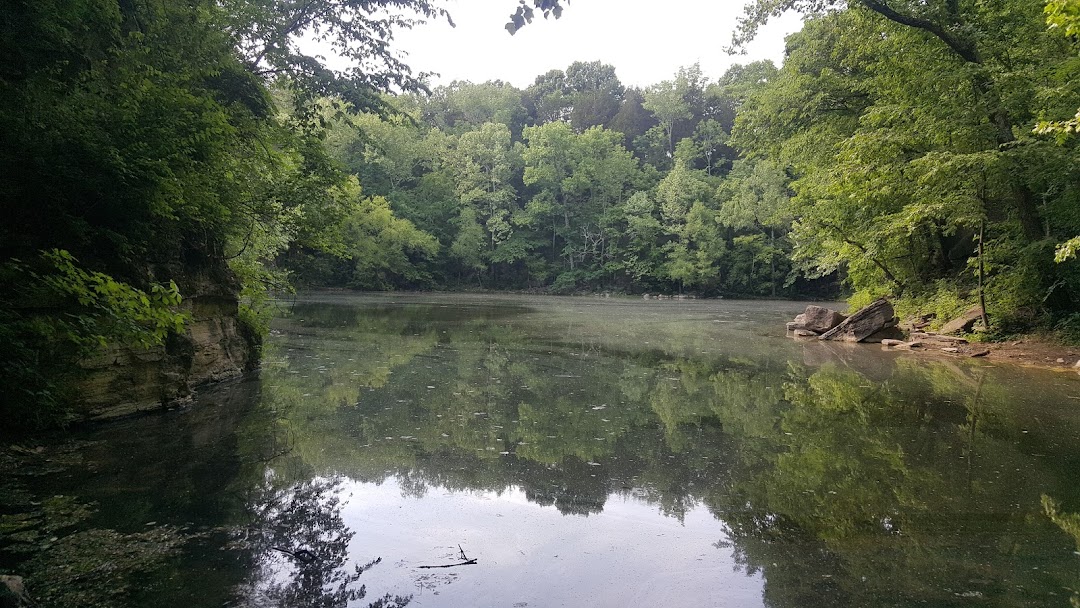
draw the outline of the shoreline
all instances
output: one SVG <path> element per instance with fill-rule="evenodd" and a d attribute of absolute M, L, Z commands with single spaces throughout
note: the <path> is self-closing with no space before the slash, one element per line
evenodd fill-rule
<path fill-rule="evenodd" d="M 867 347 L 879 347 L 882 351 L 917 355 L 952 360 L 977 359 L 1024 368 L 1045 369 L 1061 372 L 1073 371 L 1080 375 L 1080 346 L 1070 346 L 1037 334 L 1021 335 L 1009 340 L 1000 342 L 960 341 L 968 338 L 934 333 L 930 339 L 908 338 L 921 342 L 921 347 L 901 347 L 870 342 L 846 342 Z M 797 341 L 818 342 L 818 337 L 789 336 Z M 912 334 L 910 328 L 905 328 L 905 334 Z M 844 344 L 845 342 L 824 341 L 824 342 Z"/>

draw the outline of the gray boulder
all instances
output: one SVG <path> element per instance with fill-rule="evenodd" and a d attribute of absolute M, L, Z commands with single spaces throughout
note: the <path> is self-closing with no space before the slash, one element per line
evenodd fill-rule
<path fill-rule="evenodd" d="M 846 319 L 845 315 L 830 309 L 813 305 L 808 305 L 803 314 L 796 318 L 797 323 L 802 316 L 802 329 L 806 329 L 820 334 L 828 331 L 836 327 Z"/>
<path fill-rule="evenodd" d="M 861 342 L 883 329 L 896 325 L 895 312 L 891 304 L 886 299 L 882 298 L 861 309 L 830 330 L 822 334 L 818 339 L 825 340 L 834 340 L 852 342 Z"/>

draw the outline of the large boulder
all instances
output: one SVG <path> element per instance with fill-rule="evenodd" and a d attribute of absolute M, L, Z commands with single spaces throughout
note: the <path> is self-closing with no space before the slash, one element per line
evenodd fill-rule
<path fill-rule="evenodd" d="M 838 325 L 821 335 L 819 339 L 824 340 L 834 340 L 852 342 L 861 342 L 885 328 L 892 327 L 897 324 L 893 307 L 886 299 L 881 298 L 853 314 Z"/>
<path fill-rule="evenodd" d="M 802 329 L 813 331 L 819 334 L 824 333 L 836 327 L 846 319 L 845 315 L 830 309 L 814 305 L 808 305 L 803 313 L 795 318 L 797 323 L 801 321 Z"/>

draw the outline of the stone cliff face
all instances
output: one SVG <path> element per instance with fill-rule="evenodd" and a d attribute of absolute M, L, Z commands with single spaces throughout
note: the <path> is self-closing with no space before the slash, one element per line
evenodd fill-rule
<path fill-rule="evenodd" d="M 184 298 L 182 308 L 189 316 L 184 334 L 171 336 L 163 346 L 146 349 L 111 347 L 101 354 L 81 363 L 84 374 L 80 381 L 75 412 L 79 418 L 108 418 L 157 408 L 189 398 L 198 385 L 237 377 L 257 364 L 255 350 L 258 340 L 239 322 L 235 280 L 230 276 L 203 274 L 177 280 Z"/>

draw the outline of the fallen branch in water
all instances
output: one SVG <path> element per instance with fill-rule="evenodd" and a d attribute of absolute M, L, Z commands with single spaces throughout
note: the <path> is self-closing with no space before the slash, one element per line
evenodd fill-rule
<path fill-rule="evenodd" d="M 469 559 L 459 544 L 458 546 L 462 562 L 453 564 L 418 566 L 422 569 L 445 568 L 468 565 L 475 565 L 477 562 L 477 558 Z"/>
<path fill-rule="evenodd" d="M 478 559 L 474 558 L 460 563 L 440 565 L 429 565 L 419 566 L 419 568 L 424 569 L 441 568 L 445 568 L 468 565 L 473 565 L 477 564 L 477 560 Z"/>

